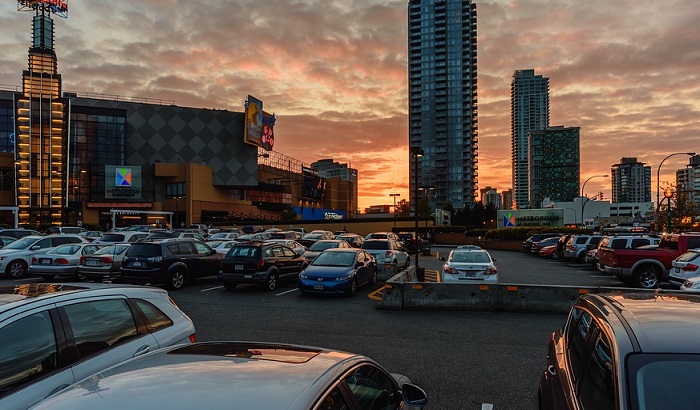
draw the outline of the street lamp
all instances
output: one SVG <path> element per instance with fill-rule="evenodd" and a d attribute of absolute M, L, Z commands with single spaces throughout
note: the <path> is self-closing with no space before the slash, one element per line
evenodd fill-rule
<path fill-rule="evenodd" d="M 424 153 L 422 147 L 418 146 L 410 147 L 410 153 L 414 158 L 414 185 L 415 189 L 414 198 L 415 230 L 416 243 L 417 243 L 419 219 L 418 214 L 418 159 L 422 157 Z M 415 252 L 415 268 L 417 277 L 420 282 L 424 281 L 424 270 L 419 267 L 418 261 L 419 257 L 418 256 L 419 252 Z"/>
<path fill-rule="evenodd" d="M 671 226 L 671 202 L 670 202 L 673 195 L 673 191 L 672 191 L 671 187 L 667 187 L 664 191 L 664 197 L 668 199 L 667 212 L 667 233 L 669 233 L 672 231 Z"/>
<path fill-rule="evenodd" d="M 430 218 L 430 201 L 432 196 L 431 192 L 435 190 L 436 189 L 432 186 L 421 186 L 418 190 L 424 191 L 425 195 L 426 203 L 426 211 L 427 211 L 425 228 L 425 235 L 427 235 L 428 221 L 429 216 Z"/>
<path fill-rule="evenodd" d="M 657 169 L 657 212 L 659 211 L 660 207 L 660 171 L 661 167 L 665 161 L 669 158 L 673 156 L 680 155 L 687 155 L 692 157 L 693 156 L 697 154 L 694 152 L 678 152 L 669 155 L 664 158 L 660 163 Z M 666 195 L 666 191 L 664 191 L 664 196 Z"/>
<path fill-rule="evenodd" d="M 396 208 L 395 210 L 396 204 L 396 197 L 398 197 L 401 195 L 398 193 L 392 193 L 388 195 L 392 197 L 393 197 L 393 204 L 394 222 L 394 229 L 396 226 Z"/>
<path fill-rule="evenodd" d="M 584 216 L 583 212 L 584 210 L 585 204 L 587 201 L 587 197 L 584 201 L 584 193 L 587 182 L 594 178 L 601 177 L 609 177 L 608 173 L 603 175 L 595 175 L 588 178 L 584 183 L 581 190 L 581 203 L 582 201 L 581 208 L 581 225 L 584 225 Z"/>

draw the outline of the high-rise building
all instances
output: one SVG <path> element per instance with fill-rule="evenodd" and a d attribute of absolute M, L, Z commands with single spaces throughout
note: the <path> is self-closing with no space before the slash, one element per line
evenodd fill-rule
<path fill-rule="evenodd" d="M 504 210 L 509 210 L 513 208 L 513 193 L 512 189 L 507 189 L 509 190 L 502 191 L 501 194 L 501 202 L 502 206 L 501 209 Z"/>
<path fill-rule="evenodd" d="M 528 133 L 533 130 L 546 130 L 549 126 L 549 78 L 534 74 L 534 69 L 514 70 L 511 85 L 511 133 L 512 155 L 512 185 L 515 209 L 528 208 L 532 207 L 529 200 L 530 189 L 528 185 L 529 173 Z"/>
<path fill-rule="evenodd" d="M 501 195 L 497 191 L 497 189 L 490 187 L 492 186 L 488 186 L 484 188 L 479 190 L 481 197 L 481 201 L 485 208 L 487 206 L 492 203 L 495 209 L 501 209 Z"/>
<path fill-rule="evenodd" d="M 580 176 L 580 127 L 569 127 L 557 126 L 542 130 L 533 130 L 529 132 L 529 168 L 528 172 L 529 200 L 530 208 L 540 208 L 543 200 L 547 198 L 553 201 L 565 202 L 572 201 L 579 196 Z"/>
<path fill-rule="evenodd" d="M 651 166 L 647 166 L 643 163 L 639 162 L 636 157 L 622 157 L 619 164 L 616 164 L 611 167 L 612 189 L 612 203 L 625 202 L 651 202 Z"/>
<path fill-rule="evenodd" d="M 695 204 L 696 208 L 700 209 L 700 155 L 695 155 L 690 158 L 689 164 L 685 168 L 676 170 L 676 185 L 678 190 L 687 193 L 689 201 Z"/>
<path fill-rule="evenodd" d="M 411 202 L 422 194 L 416 192 L 415 186 L 433 186 L 432 205 L 449 203 L 458 209 L 473 203 L 477 194 L 478 175 L 477 168 L 477 58 L 476 5 L 470 0 L 409 0 L 408 14 L 409 92 L 409 147 L 422 147 L 423 155 L 420 159 L 410 156 L 410 194 Z"/>
<path fill-rule="evenodd" d="M 331 159 L 322 159 L 311 164 L 311 168 L 318 172 L 319 176 L 327 179 L 330 185 L 326 188 L 329 193 L 329 197 L 333 199 L 331 207 L 343 207 L 354 214 L 358 209 L 358 170 L 351 168 L 349 164 L 336 162 Z"/>

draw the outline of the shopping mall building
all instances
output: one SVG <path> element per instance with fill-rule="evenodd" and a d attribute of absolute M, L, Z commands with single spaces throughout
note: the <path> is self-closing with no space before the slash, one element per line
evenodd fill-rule
<path fill-rule="evenodd" d="M 22 74 L 22 86 L 0 90 L 0 223 L 71 225 L 99 224 L 103 228 L 111 228 L 113 215 L 117 214 L 117 225 L 148 223 L 166 225 L 169 211 L 176 226 L 223 221 L 277 220 L 292 209 L 302 219 L 340 219 L 354 217 L 357 211 L 357 171 L 327 158 L 309 165 L 273 150 L 275 116 L 263 111 L 262 102 L 250 96 L 241 112 L 180 107 L 169 101 L 125 98 L 63 91 L 54 47 L 52 15 L 65 15 L 60 1 L 19 1 L 20 8 L 33 12 L 33 29 L 28 68 Z"/>

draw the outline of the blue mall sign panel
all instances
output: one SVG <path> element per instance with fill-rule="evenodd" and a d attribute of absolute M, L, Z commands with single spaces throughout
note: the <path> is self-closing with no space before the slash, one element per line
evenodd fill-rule
<path fill-rule="evenodd" d="M 297 215 L 301 215 L 301 220 L 336 220 L 347 219 L 347 215 L 346 211 L 326 209 L 306 207 L 301 207 L 297 206 L 293 208 Z"/>
<path fill-rule="evenodd" d="M 545 227 L 549 226 L 554 227 L 563 226 L 564 219 L 563 216 L 564 209 L 524 209 L 520 210 L 499 210 L 497 217 L 498 221 L 497 228 L 520 227 Z"/>
<path fill-rule="evenodd" d="M 125 166 L 105 165 L 105 199 L 122 199 L 126 200 L 141 199 L 141 193 L 142 175 L 140 166 Z"/>

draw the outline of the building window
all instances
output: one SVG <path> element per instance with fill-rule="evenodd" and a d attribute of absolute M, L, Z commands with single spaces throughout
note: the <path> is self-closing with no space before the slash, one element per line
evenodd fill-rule
<path fill-rule="evenodd" d="M 186 182 L 178 182 L 176 183 L 171 183 L 167 184 L 166 189 L 166 198 L 169 199 L 184 197 L 186 196 Z"/>

